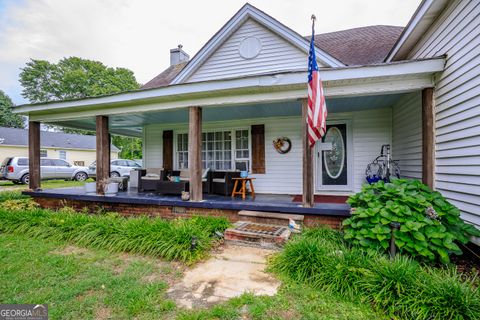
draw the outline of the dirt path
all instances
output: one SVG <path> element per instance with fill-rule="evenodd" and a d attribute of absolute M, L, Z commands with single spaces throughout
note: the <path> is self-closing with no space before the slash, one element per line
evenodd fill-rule
<path fill-rule="evenodd" d="M 215 254 L 208 260 L 199 264 L 192 269 L 186 272 L 184 278 L 178 283 L 168 290 L 169 297 L 175 300 L 177 305 L 188 308 L 206 306 L 227 300 L 233 297 L 239 296 L 245 292 L 250 292 L 256 295 L 275 295 L 280 284 L 280 282 L 265 272 L 266 264 L 266 258 L 275 251 L 265 249 L 228 245 L 220 252 Z"/>

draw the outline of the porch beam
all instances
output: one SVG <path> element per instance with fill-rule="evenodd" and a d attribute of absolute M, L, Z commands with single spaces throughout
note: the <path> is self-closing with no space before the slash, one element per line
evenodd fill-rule
<path fill-rule="evenodd" d="M 313 175 L 314 177 L 313 162 L 313 152 L 309 145 L 308 136 L 308 127 L 306 122 L 308 111 L 308 103 L 307 99 L 301 99 L 302 107 L 302 116 L 301 120 L 302 124 L 302 134 L 303 156 L 303 168 L 302 172 L 303 186 L 303 193 L 302 197 L 303 207 L 309 207 L 309 208 L 314 206 L 314 182 Z"/>
<path fill-rule="evenodd" d="M 189 177 L 190 179 L 189 183 L 190 201 L 202 201 L 202 162 L 201 158 L 202 144 L 202 107 L 189 107 L 189 124 L 188 147 L 188 157 Z"/>
<path fill-rule="evenodd" d="M 109 131 L 108 116 L 98 115 L 100 116 L 96 116 L 96 172 L 97 190 L 97 194 L 104 195 L 104 185 L 106 181 L 110 175 L 110 156 L 111 152 L 110 147 L 110 136 Z"/>
<path fill-rule="evenodd" d="M 435 113 L 434 108 L 434 88 L 427 88 L 422 90 L 422 182 L 433 189 L 434 187 L 435 158 L 435 136 L 434 117 Z"/>
<path fill-rule="evenodd" d="M 34 190 L 40 189 L 41 185 L 40 159 L 40 122 L 30 121 L 29 124 L 28 138 L 29 150 L 29 189 Z"/>

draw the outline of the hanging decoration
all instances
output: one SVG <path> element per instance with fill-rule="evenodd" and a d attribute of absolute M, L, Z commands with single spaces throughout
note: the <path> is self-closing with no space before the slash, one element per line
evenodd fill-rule
<path fill-rule="evenodd" d="M 289 152 L 291 149 L 292 145 L 291 140 L 287 137 L 280 137 L 273 140 L 273 145 L 276 151 L 281 154 L 285 154 Z"/>

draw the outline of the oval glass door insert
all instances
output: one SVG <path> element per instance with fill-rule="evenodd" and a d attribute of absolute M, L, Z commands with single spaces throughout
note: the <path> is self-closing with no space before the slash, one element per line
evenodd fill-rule
<path fill-rule="evenodd" d="M 324 141 L 332 144 L 332 150 L 324 151 L 323 156 L 325 170 L 329 177 L 333 179 L 337 179 L 342 173 L 344 167 L 345 153 L 345 145 L 343 137 L 341 131 L 336 127 L 330 127 L 327 131 Z"/>

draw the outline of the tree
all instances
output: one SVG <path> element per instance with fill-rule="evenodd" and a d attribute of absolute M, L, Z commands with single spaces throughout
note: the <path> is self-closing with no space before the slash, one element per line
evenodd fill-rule
<path fill-rule="evenodd" d="M 21 115 L 15 114 L 13 112 L 13 103 L 9 97 L 2 91 L 0 89 L 0 126 L 5 127 L 20 128 L 24 128 L 24 121 Z"/>
<path fill-rule="evenodd" d="M 84 59 L 76 57 L 64 58 L 55 64 L 44 60 L 32 60 L 27 63 L 20 73 L 20 82 L 23 87 L 22 96 L 33 103 L 45 102 L 57 100 L 64 100 L 91 97 L 100 95 L 109 94 L 138 89 L 139 85 L 136 80 L 132 71 L 124 68 L 112 68 L 106 66 L 101 62 Z"/>
<path fill-rule="evenodd" d="M 106 66 L 101 62 L 84 59 L 76 57 L 64 58 L 57 63 L 53 63 L 43 60 L 32 60 L 27 63 L 20 73 L 20 82 L 23 87 L 22 96 L 33 103 L 83 98 L 116 93 L 138 89 L 140 85 L 136 80 L 132 71 L 124 68 L 112 68 Z M 120 154 L 121 157 L 132 159 L 142 157 L 142 145 L 140 139 L 117 136 L 113 136 L 113 144 L 122 150 Z M 59 128 L 63 131 L 68 133 L 87 134 L 91 135 L 95 132 L 69 128 Z"/>

